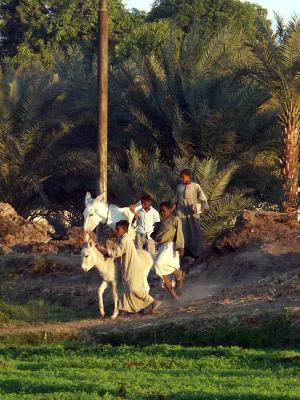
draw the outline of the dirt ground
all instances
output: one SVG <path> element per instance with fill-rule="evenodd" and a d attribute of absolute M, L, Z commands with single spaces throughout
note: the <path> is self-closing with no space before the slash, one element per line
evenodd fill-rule
<path fill-rule="evenodd" d="M 238 221 L 237 227 L 217 242 L 214 251 L 200 264 L 195 263 L 191 265 L 183 288 L 180 303 L 171 303 L 160 285 L 159 280 L 151 276 L 151 293 L 164 299 L 161 309 L 154 315 L 123 315 L 118 317 L 117 321 L 111 321 L 108 317 L 104 319 L 83 320 L 64 323 L 10 326 L 0 328 L 0 335 L 4 335 L 25 332 L 42 332 L 46 333 L 79 332 L 85 335 L 104 335 L 113 330 L 121 331 L 130 329 L 134 331 L 167 323 L 187 323 L 192 320 L 205 326 L 224 319 L 233 326 L 244 318 L 250 318 L 267 313 L 280 314 L 284 310 L 295 314 L 295 324 L 300 327 L 300 224 L 288 222 L 282 214 L 269 212 L 244 212 Z M 95 318 L 97 307 L 97 288 L 101 280 L 95 270 L 84 274 L 80 267 L 80 256 L 73 251 L 69 253 L 63 252 L 35 254 L 12 253 L 1 256 L 0 261 L 16 271 L 10 298 L 15 302 L 26 302 L 32 299 L 42 299 L 48 302 L 58 301 L 66 306 L 95 310 Z M 105 299 L 109 309 L 111 297 L 108 289 Z M 42 249 L 47 250 L 45 243 Z"/>

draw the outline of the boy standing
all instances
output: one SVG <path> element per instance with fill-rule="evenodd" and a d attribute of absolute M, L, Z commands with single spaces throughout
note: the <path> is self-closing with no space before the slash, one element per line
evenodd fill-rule
<path fill-rule="evenodd" d="M 202 236 L 200 222 L 200 216 L 209 208 L 206 196 L 198 183 L 192 182 L 192 172 L 188 169 L 183 169 L 180 174 L 181 184 L 178 185 L 176 194 L 177 216 L 181 218 L 185 244 L 185 248 L 189 254 L 197 258 L 201 256 L 202 250 Z"/>
<path fill-rule="evenodd" d="M 151 196 L 146 193 L 141 199 L 141 207 L 135 212 L 133 210 L 134 205 L 130 207 L 131 211 L 135 213 L 135 219 L 134 217 L 133 223 L 136 222 L 137 227 L 136 231 L 136 235 L 135 244 L 137 249 L 143 249 L 147 251 L 152 255 L 156 254 L 155 253 L 155 243 L 151 237 L 154 228 L 154 224 L 160 221 L 160 217 L 158 212 L 152 205 L 153 200 Z"/>

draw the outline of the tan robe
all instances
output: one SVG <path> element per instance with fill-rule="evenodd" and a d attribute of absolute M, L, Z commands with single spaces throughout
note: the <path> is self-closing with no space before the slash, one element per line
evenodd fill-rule
<path fill-rule="evenodd" d="M 154 299 L 149 294 L 149 286 L 144 276 L 144 272 L 141 265 L 141 261 L 133 241 L 127 234 L 122 237 L 118 246 L 115 250 L 109 252 L 109 255 L 114 258 L 122 257 L 121 258 L 122 288 L 122 293 L 119 299 L 118 309 L 125 312 L 134 313 L 138 312 L 152 304 Z"/>
<path fill-rule="evenodd" d="M 205 195 L 199 184 L 192 182 L 187 185 L 182 184 L 178 185 L 176 194 L 177 210 L 177 216 L 181 219 L 185 243 L 185 248 L 194 256 L 200 256 L 203 250 L 202 235 L 200 221 L 200 215 L 195 213 L 195 211 L 201 204 L 201 210 L 204 211 L 209 208 L 206 196 Z"/>
<path fill-rule="evenodd" d="M 177 217 L 172 216 L 166 220 L 159 222 L 154 225 L 154 231 L 151 237 L 159 246 L 162 244 L 169 242 L 175 242 L 175 250 L 180 250 L 178 249 L 184 248 L 184 238 L 182 230 L 182 225 L 180 219 Z"/>

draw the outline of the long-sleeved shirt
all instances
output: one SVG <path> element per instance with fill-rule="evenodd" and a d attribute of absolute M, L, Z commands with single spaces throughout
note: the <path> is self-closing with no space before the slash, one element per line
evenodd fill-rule
<path fill-rule="evenodd" d="M 209 209 L 207 198 L 204 193 L 200 185 L 194 182 L 189 183 L 191 184 L 186 185 L 182 184 L 178 185 L 176 194 L 177 210 L 177 215 L 181 218 L 186 218 L 186 217 L 197 213 L 196 209 L 198 205 L 201 205 L 201 210 L 204 211 Z"/>
<path fill-rule="evenodd" d="M 139 217 L 136 222 L 137 226 L 136 233 L 143 234 L 145 234 L 147 238 L 151 238 L 150 237 L 154 229 L 154 224 L 160 221 L 160 217 L 158 211 L 154 208 L 151 206 L 147 211 L 142 208 L 142 207 L 137 210 Z"/>
<path fill-rule="evenodd" d="M 172 216 L 166 220 L 162 220 L 161 222 L 156 224 L 154 228 L 154 231 L 151 236 L 159 245 L 169 242 L 175 242 L 175 250 L 184 249 L 184 240 L 181 221 L 177 216 Z"/>

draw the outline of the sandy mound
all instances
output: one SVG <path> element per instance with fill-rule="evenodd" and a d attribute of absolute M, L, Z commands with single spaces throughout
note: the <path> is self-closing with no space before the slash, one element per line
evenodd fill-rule
<path fill-rule="evenodd" d="M 25 219 L 17 214 L 13 207 L 6 203 L 0 203 L 0 246 L 5 249 L 6 248 L 14 248 L 15 246 L 34 243 L 36 242 L 41 243 L 48 243 L 50 239 L 48 232 L 49 228 L 46 224 L 42 223 L 25 220 Z"/>
<path fill-rule="evenodd" d="M 53 237 L 53 228 L 44 218 L 40 221 L 33 221 L 24 219 L 22 216 L 18 215 L 12 206 L 6 203 L 0 203 L 0 249 L 5 251 L 12 250 L 19 253 L 28 253 L 32 254 L 41 253 L 70 253 L 79 254 L 83 245 L 83 230 L 79 227 L 73 227 L 68 229 L 65 235 L 58 238 Z"/>
<path fill-rule="evenodd" d="M 215 244 L 215 248 L 222 253 L 239 249 L 239 248 L 251 245 L 258 245 L 262 246 L 272 244 L 280 249 L 283 248 L 289 248 L 296 252 L 300 251 L 300 223 L 296 221 L 290 221 L 285 213 L 261 211 L 259 212 L 249 211 L 243 211 L 237 219 L 236 227 L 225 235 Z"/>
<path fill-rule="evenodd" d="M 80 227 L 74 227 L 67 229 L 67 233 L 58 240 L 52 239 L 45 243 L 34 243 L 27 245 L 19 246 L 17 250 L 19 252 L 31 254 L 46 253 L 50 253 L 59 254 L 57 253 L 79 254 L 81 251 L 83 245 L 84 239 L 83 229 Z"/>

